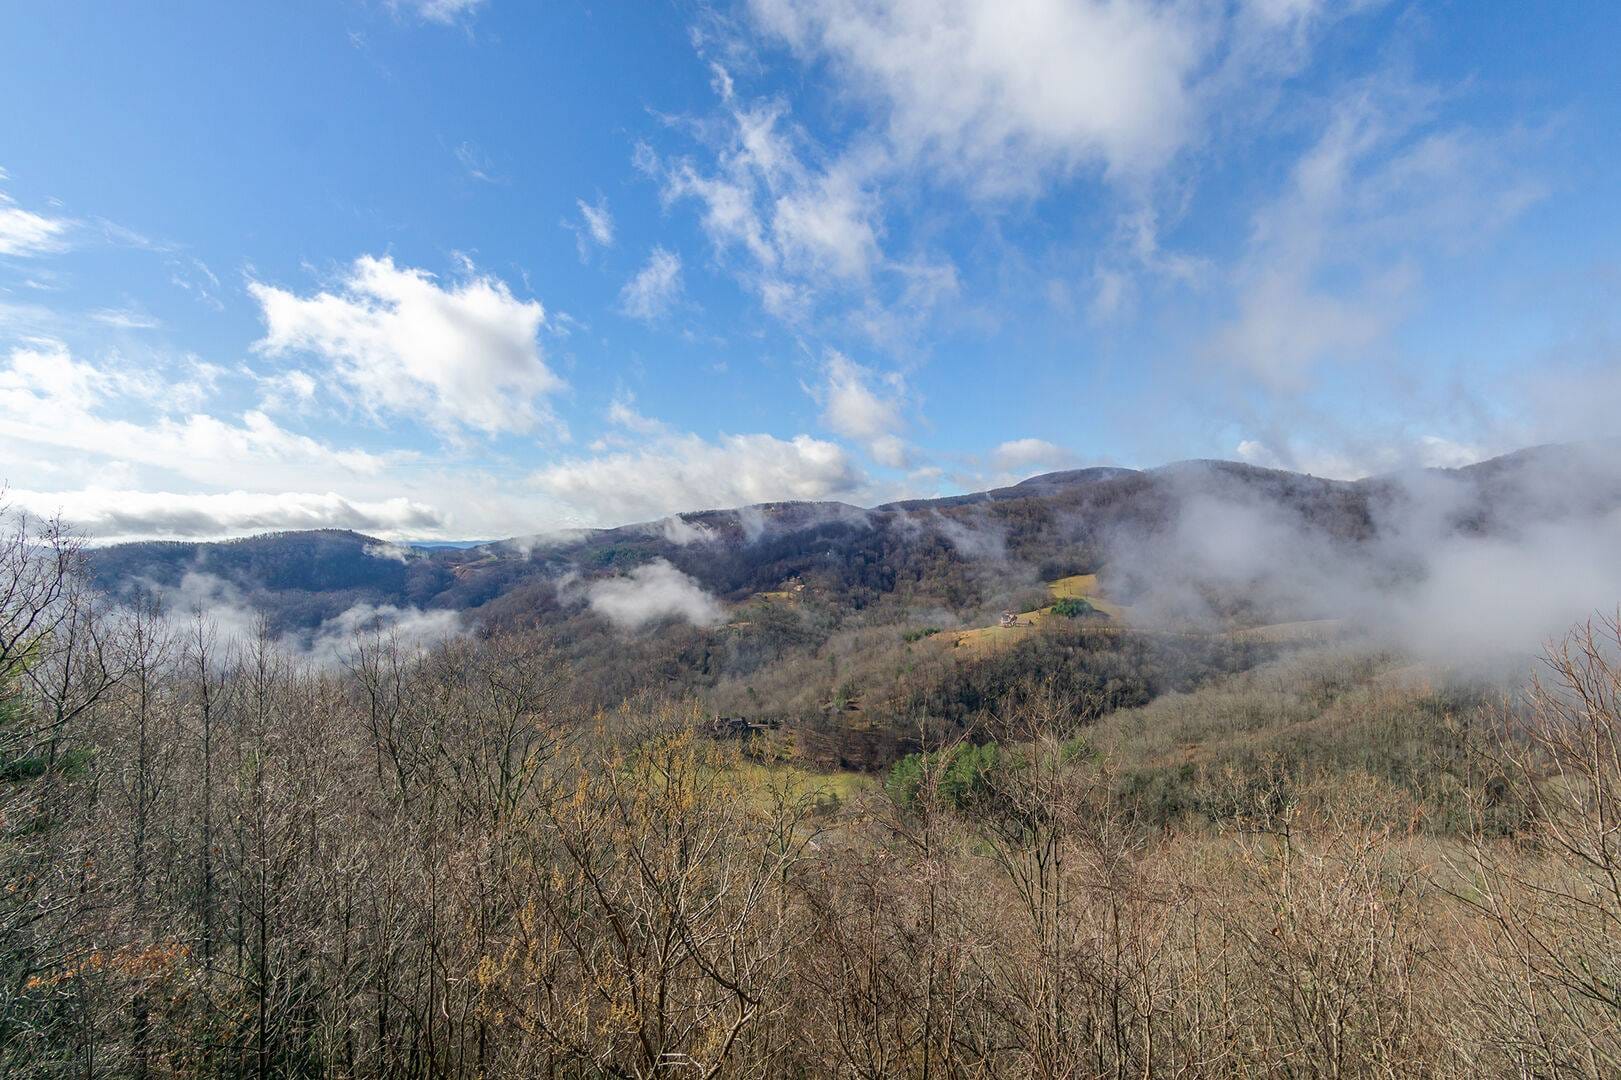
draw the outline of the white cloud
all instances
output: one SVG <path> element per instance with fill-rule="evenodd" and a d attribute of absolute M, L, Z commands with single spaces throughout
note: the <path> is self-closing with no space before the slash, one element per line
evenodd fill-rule
<path fill-rule="evenodd" d="M 715 154 L 713 168 L 702 168 L 689 158 L 664 162 L 645 146 L 638 153 L 638 165 L 660 182 L 665 201 L 692 200 L 700 205 L 700 223 L 717 253 L 727 260 L 770 315 L 794 324 L 808 319 L 825 297 L 841 297 L 857 301 L 857 326 L 868 331 L 889 332 L 901 319 L 885 305 L 916 319 L 957 286 L 955 268 L 948 262 L 923 254 L 904 261 L 889 258 L 884 251 L 880 184 L 891 162 L 881 148 L 867 143 L 830 156 L 813 147 L 804 131 L 788 122 L 786 105 L 776 100 L 743 103 L 728 83 L 721 83 L 723 123 L 702 127 Z"/>
<path fill-rule="evenodd" d="M 73 223 L 66 219 L 46 216 L 22 209 L 4 193 L 0 193 L 0 256 L 30 256 L 57 252 L 66 249 L 66 237 Z"/>
<path fill-rule="evenodd" d="M 806 184 L 775 199 L 771 226 L 784 262 L 803 276 L 812 278 L 831 277 L 857 283 L 864 281 L 881 258 L 875 223 L 878 213 L 877 198 L 863 187 L 847 165 L 810 179 Z"/>
<path fill-rule="evenodd" d="M 683 547 L 695 543 L 708 542 L 716 538 L 716 531 L 701 523 L 688 522 L 683 516 L 676 514 L 665 518 L 660 525 L 660 532 L 667 541 Z"/>
<path fill-rule="evenodd" d="M 561 222 L 563 227 L 574 233 L 578 255 L 582 263 L 589 260 L 593 248 L 608 248 L 614 245 L 616 238 L 616 225 L 605 196 L 599 195 L 595 203 L 588 203 L 582 199 L 576 199 L 579 216 L 577 220 L 566 218 Z"/>
<path fill-rule="evenodd" d="M 471 142 L 463 142 L 455 149 L 455 156 L 469 178 L 485 183 L 496 184 L 506 183 L 506 178 L 498 173 L 491 158 L 477 145 Z"/>
<path fill-rule="evenodd" d="M 314 402 L 318 388 L 315 379 L 304 371 L 295 369 L 266 376 L 256 376 L 261 388 L 260 409 L 266 412 L 303 412 Z"/>
<path fill-rule="evenodd" d="M 666 433 L 638 448 L 561 461 L 532 474 L 531 485 L 560 502 L 574 525 L 601 525 L 656 518 L 678 512 L 784 500 L 822 500 L 854 497 L 865 490 L 866 479 L 841 446 L 802 434 L 786 441 L 767 434 L 724 435 L 712 442 L 693 434 Z"/>
<path fill-rule="evenodd" d="M 886 246 L 885 216 L 906 216 L 921 192 L 954 186 L 982 200 L 1029 199 L 1080 176 L 1102 178 L 1120 202 L 1121 234 L 1094 257 L 1092 316 L 1105 321 L 1131 308 L 1138 273 L 1195 283 L 1207 272 L 1202 260 L 1161 247 L 1161 209 L 1175 222 L 1193 186 L 1184 164 L 1214 139 L 1257 129 L 1274 107 L 1285 79 L 1301 70 L 1323 28 L 1361 5 L 1328 6 L 1319 0 L 1237 0 L 1234 4 L 1152 0 L 749 0 L 751 41 L 701 34 L 694 40 L 743 66 L 758 57 L 757 44 L 783 44 L 844 109 L 838 144 L 822 149 L 789 122 L 785 99 L 749 104 L 728 72 L 711 64 L 733 137 L 716 147 L 716 168 L 701 171 L 686 161 L 663 171 L 666 197 L 700 200 L 705 228 L 718 248 L 747 250 L 755 264 L 744 278 L 771 314 L 793 323 L 806 322 L 829 291 L 859 289 L 863 308 L 851 320 L 879 345 L 903 345 L 946 293 L 884 296 L 872 286 L 900 266 Z M 913 265 L 943 263 L 937 256 L 916 251 Z M 696 126 L 713 144 L 716 127 Z"/>
<path fill-rule="evenodd" d="M 349 500 L 335 493 L 239 491 L 212 493 L 117 490 L 93 487 L 74 491 L 46 492 L 18 489 L 6 493 L 12 502 L 44 514 L 60 513 L 69 523 L 101 544 L 155 537 L 218 538 L 240 536 L 274 530 L 334 528 L 399 535 L 422 535 L 443 527 L 444 517 L 432 507 L 401 497 L 372 502 Z"/>
<path fill-rule="evenodd" d="M 536 337 L 545 317 L 540 302 L 518 300 L 502 280 L 478 275 L 445 287 L 424 270 L 396 267 L 392 259 L 363 256 L 354 263 L 338 290 L 305 297 L 255 281 L 248 288 L 260 305 L 267 332 L 254 348 L 267 356 L 309 352 L 328 362 L 334 375 L 369 409 L 418 416 L 445 435 L 466 427 L 487 433 L 527 432 L 552 419 L 541 398 L 564 385 L 544 362 Z"/>
<path fill-rule="evenodd" d="M 637 568 L 627 575 L 593 582 L 586 593 L 592 609 L 623 629 L 635 630 L 648 623 L 668 618 L 681 618 L 697 626 L 711 626 L 723 620 L 726 615 L 720 603 L 694 580 L 665 560 L 659 559 Z"/>
<path fill-rule="evenodd" d="M 993 449 L 989 458 L 993 467 L 1008 472 L 1035 469 L 1052 470 L 1072 465 L 1075 459 L 1072 453 L 1048 441 L 1037 438 L 1029 437 L 1004 442 Z"/>
<path fill-rule="evenodd" d="M 26 416 L 38 410 L 84 411 L 100 399 L 107 389 L 107 378 L 93 366 L 75 360 L 59 342 L 38 342 L 32 347 L 18 347 L 11 352 L 7 365 L 0 373 L 0 413 Z"/>
<path fill-rule="evenodd" d="M 1031 194 L 1056 177 L 1091 169 L 1139 193 L 1184 151 L 1201 143 L 1216 126 L 1232 127 L 1264 112 L 1272 100 L 1267 88 L 1301 68 L 1317 31 L 1358 6 L 1334 8 L 1315 0 L 1244 0 L 1231 4 L 1105 0 L 749 0 L 755 26 L 808 63 L 827 63 L 842 94 L 875 119 L 889 152 L 899 163 L 950 177 L 980 195 Z"/>
<path fill-rule="evenodd" d="M 287 428 L 257 409 L 230 418 L 194 413 L 127 418 L 135 409 L 150 410 L 167 392 L 161 378 L 148 384 L 75 358 L 56 346 L 16 350 L 0 367 L 0 438 L 12 451 L 0 479 L 27 488 L 31 506 L 63 510 L 102 540 L 173 535 L 220 537 L 273 529 L 350 527 L 385 537 L 460 538 L 531 534 L 539 527 L 620 524 L 698 508 L 777 500 L 816 500 L 865 494 L 865 478 L 841 446 L 806 436 L 783 440 L 767 434 L 724 435 L 712 442 L 641 417 L 624 401 L 613 415 L 626 434 L 610 452 L 560 461 L 523 480 L 483 469 L 448 469 L 414 452 L 336 447 Z"/>
<path fill-rule="evenodd" d="M 470 17 L 484 5 L 485 0 L 389 0 L 390 7 L 397 11 L 404 9 L 410 11 L 426 22 L 431 22 L 443 25 L 454 25 Z"/>
<path fill-rule="evenodd" d="M 606 197 L 602 196 L 595 204 L 588 204 L 582 199 L 577 202 L 586 234 L 598 245 L 604 247 L 613 246 L 615 239 L 615 227 L 613 218 L 607 205 Z"/>
<path fill-rule="evenodd" d="M 161 321 L 135 307 L 98 309 L 89 316 L 96 321 L 115 328 L 131 330 L 142 329 L 156 329 L 162 326 Z"/>
<path fill-rule="evenodd" d="M 633 396 L 625 395 L 614 398 L 605 414 L 611 424 L 642 435 L 655 436 L 667 434 L 670 430 L 663 422 L 643 415 L 636 409 Z"/>
<path fill-rule="evenodd" d="M 233 421 L 198 412 L 137 422 L 114 413 L 169 404 L 176 396 L 193 399 L 207 393 L 202 386 L 187 391 L 188 383 L 169 383 L 151 373 L 96 366 L 75 358 L 55 342 L 14 349 L 0 371 L 0 434 L 14 447 L 37 447 L 72 451 L 68 461 L 88 483 L 111 461 L 148 466 L 201 483 L 295 488 L 313 475 L 350 478 L 378 476 L 390 466 L 411 460 L 415 455 L 404 452 L 372 453 L 364 450 L 336 448 L 284 428 L 262 412 L 249 410 Z"/>
<path fill-rule="evenodd" d="M 668 312 L 681 291 L 681 261 L 678 255 L 661 247 L 655 247 L 645 265 L 623 288 L 620 295 L 620 304 L 625 313 L 635 318 L 652 321 Z"/>
<path fill-rule="evenodd" d="M 1369 445 L 1336 448 L 1284 439 L 1273 443 L 1257 439 L 1243 439 L 1236 445 L 1235 452 L 1240 461 L 1263 467 L 1292 470 L 1326 478 L 1350 480 L 1416 468 L 1452 469 L 1476 463 L 1492 456 L 1492 451 L 1481 446 L 1431 434 L 1395 439 Z"/>
<path fill-rule="evenodd" d="M 408 650 L 425 650 L 465 633 L 467 627 L 460 612 L 442 609 L 426 610 L 411 606 L 403 608 L 390 604 L 375 605 L 360 603 L 323 622 L 302 646 L 302 651 L 318 664 L 333 666 L 352 655 L 357 643 L 375 634 L 397 643 Z"/>
<path fill-rule="evenodd" d="M 1490 456 L 1489 452 L 1479 446 L 1427 434 L 1418 440 L 1417 455 L 1420 466 L 1431 468 L 1458 468 L 1477 463 Z"/>
<path fill-rule="evenodd" d="M 824 372 L 824 382 L 812 392 L 823 408 L 823 419 L 836 433 L 864 444 L 876 462 L 891 468 L 908 468 L 909 451 L 899 434 L 904 428 L 897 391 L 899 387 L 898 376 L 891 379 L 888 393 L 881 393 L 873 389 L 873 373 L 836 351 L 830 351 Z"/>
<path fill-rule="evenodd" d="M 862 0 L 753 0 L 750 6 L 759 25 L 808 60 L 827 60 L 846 89 L 886 117 L 888 138 L 901 155 L 937 163 L 982 191 L 1028 190 L 1043 174 L 1097 164 L 1114 176 L 1140 176 L 1161 167 L 1192 137 L 1198 112 L 1194 80 L 1221 28 L 1207 23 L 1203 9 L 1188 5 L 1058 0 L 906 0 L 880 4 Z"/>
<path fill-rule="evenodd" d="M 426 649 L 467 631 L 460 612 L 361 602 L 324 621 L 312 631 L 291 631 L 278 638 L 278 648 L 330 668 L 351 655 L 357 642 L 377 633 L 393 640 L 408 649 Z M 252 597 L 231 581 L 212 574 L 193 571 L 184 574 L 177 586 L 154 588 L 165 610 L 165 619 L 176 633 L 186 633 L 199 617 L 220 644 L 230 647 L 249 643 L 258 633 L 259 614 Z"/>
<path fill-rule="evenodd" d="M 1249 372 L 1270 388 L 1289 391 L 1303 389 L 1315 368 L 1324 361 L 1365 359 L 1415 307 L 1429 257 L 1453 254 L 1479 242 L 1542 196 L 1542 186 L 1515 169 L 1511 145 L 1465 129 L 1437 129 L 1431 124 L 1432 94 L 1404 84 L 1375 82 L 1337 104 L 1318 140 L 1297 161 L 1283 190 L 1255 214 L 1245 254 L 1233 272 L 1234 312 L 1215 336 L 1213 350 L 1218 359 Z"/>
<path fill-rule="evenodd" d="M 1332 479 L 1359 479 L 1382 470 L 1372 462 L 1377 460 L 1390 461 L 1395 455 L 1374 454 L 1371 459 L 1363 455 L 1309 446 L 1296 446 L 1280 442 L 1281 450 L 1268 443 L 1254 439 L 1244 439 L 1236 445 L 1235 454 L 1242 462 L 1264 468 L 1284 469 Z"/>

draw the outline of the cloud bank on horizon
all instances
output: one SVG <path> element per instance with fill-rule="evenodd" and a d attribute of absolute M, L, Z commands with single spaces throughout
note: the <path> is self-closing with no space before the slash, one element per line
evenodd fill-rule
<path fill-rule="evenodd" d="M 1600 92 L 1620 14 L 1606 9 L 1481 12 L 1415 2 L 1069 0 L 758 0 L 653 10 L 638 20 L 488 0 L 398 0 L 265 15 L 30 11 L 0 48 L 0 317 L 0 418 L 7 502 L 70 518 L 99 541 L 338 526 L 397 540 L 526 536 L 784 498 L 872 503 L 994 486 L 1050 469 L 1218 456 L 1338 477 L 1470 462 L 1533 442 L 1603 435 L 1621 403 L 1614 254 L 1621 216 L 1606 183 L 1621 147 L 1621 97 Z M 222 139 L 199 147 L 165 102 L 201 102 Z M 119 169 L 85 168 L 86 148 Z"/>

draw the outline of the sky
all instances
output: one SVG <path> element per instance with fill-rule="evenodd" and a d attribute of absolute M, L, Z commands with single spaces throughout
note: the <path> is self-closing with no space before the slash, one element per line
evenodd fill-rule
<path fill-rule="evenodd" d="M 1611 4 L 1329 3 L 1316 0 L 766 0 L 568 4 L 489 0 L 328 0 L 230 5 L 177 0 L 159 5 L 11 4 L 0 37 L 0 478 L 10 505 L 64 517 L 98 543 L 335 526 L 396 540 L 488 539 L 647 520 L 682 511 L 794 498 L 874 503 L 983 489 L 1055 469 L 1214 457 L 1348 478 L 1419 466 L 1457 466 L 1530 444 L 1610 435 L 1621 406 L 1621 81 L 1614 60 L 1621 8 Z"/>

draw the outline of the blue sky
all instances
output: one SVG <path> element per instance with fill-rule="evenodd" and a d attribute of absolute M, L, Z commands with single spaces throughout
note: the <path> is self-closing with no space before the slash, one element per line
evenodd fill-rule
<path fill-rule="evenodd" d="M 1609 434 L 1621 399 L 1617 319 L 1621 100 L 1612 53 L 1621 17 L 1615 6 L 1089 0 L 755 0 L 733 5 L 314 0 L 293 4 L 17 5 L 0 46 L 0 423 L 10 501 L 73 519 L 98 538 L 235 535 L 275 528 L 348 526 L 392 538 L 496 537 L 653 518 L 678 511 L 790 497 L 872 501 L 975 489 L 1058 468 L 1220 456 L 1338 476 L 1465 462 L 1535 442 Z"/>

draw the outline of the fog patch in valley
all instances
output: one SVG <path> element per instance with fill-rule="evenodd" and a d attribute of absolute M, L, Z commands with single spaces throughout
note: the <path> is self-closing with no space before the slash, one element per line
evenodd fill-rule
<path fill-rule="evenodd" d="M 467 632 L 467 623 L 458 611 L 359 602 L 307 630 L 285 630 L 273 637 L 277 649 L 322 667 L 336 667 L 352 654 L 357 642 L 377 636 L 395 641 L 410 651 L 424 650 Z M 199 571 L 187 571 L 177 585 L 165 587 L 149 581 L 140 583 L 141 590 L 157 602 L 163 620 L 173 636 L 188 637 L 200 620 L 218 644 L 229 649 L 244 647 L 259 636 L 262 614 L 242 588 L 225 578 Z"/>
<path fill-rule="evenodd" d="M 669 618 L 679 618 L 699 627 L 714 626 L 725 619 L 725 611 L 720 602 L 694 579 L 663 559 L 656 559 L 621 576 L 597 580 L 586 587 L 586 597 L 590 608 L 621 630 L 636 630 L 650 623 Z"/>

